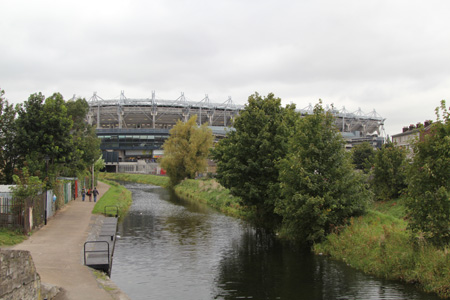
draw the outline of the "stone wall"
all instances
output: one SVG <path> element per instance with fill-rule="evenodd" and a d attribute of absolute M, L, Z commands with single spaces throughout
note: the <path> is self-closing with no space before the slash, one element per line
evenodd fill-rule
<path fill-rule="evenodd" d="M 0 299 L 8 300 L 25 299 L 39 299 L 41 284 L 39 275 L 36 270 L 33 260 L 29 251 L 17 250 L 4 250 L 0 249 Z"/>

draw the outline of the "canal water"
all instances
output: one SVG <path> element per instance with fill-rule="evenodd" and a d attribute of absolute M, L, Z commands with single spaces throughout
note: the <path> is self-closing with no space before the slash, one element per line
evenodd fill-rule
<path fill-rule="evenodd" d="M 310 300 L 359 299 L 434 300 L 439 298 L 420 292 L 412 286 L 390 281 L 380 280 L 363 274 L 324 256 L 315 256 L 282 243 L 272 237 L 257 230 L 244 222 L 221 214 L 203 205 L 187 202 L 172 196 L 163 188 L 141 184 L 128 183 L 124 184 L 133 194 L 133 203 L 128 214 L 119 226 L 119 236 L 115 248 L 113 269 L 111 279 L 132 299 L 181 299 L 185 300 L 234 299 L 301 299 Z"/>

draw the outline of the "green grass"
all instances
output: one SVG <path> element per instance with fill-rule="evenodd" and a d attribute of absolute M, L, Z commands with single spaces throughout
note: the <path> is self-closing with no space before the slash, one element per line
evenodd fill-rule
<path fill-rule="evenodd" d="M 175 187 L 175 193 L 180 197 L 184 199 L 191 199 L 197 202 L 204 203 L 228 215 L 240 218 L 250 218 L 250 211 L 240 205 L 240 199 L 230 194 L 229 190 L 221 186 L 218 182 L 213 179 L 205 180 L 197 180 L 189 179 L 184 181 Z"/>
<path fill-rule="evenodd" d="M 115 173 L 100 173 L 99 179 L 108 179 L 122 181 L 134 182 L 139 183 L 150 184 L 160 186 L 167 186 L 169 181 L 169 178 L 165 176 L 150 175 L 144 174 L 135 174 Z"/>
<path fill-rule="evenodd" d="M 103 179 L 101 180 L 105 182 L 110 185 L 109 189 L 97 202 L 92 212 L 92 213 L 97 214 L 104 214 L 106 206 L 106 213 L 110 215 L 115 215 L 116 211 L 113 207 L 118 207 L 119 218 L 124 216 L 128 210 L 132 202 L 131 192 L 119 184 L 115 182 Z"/>
<path fill-rule="evenodd" d="M 349 265 L 364 272 L 378 277 L 418 284 L 424 291 L 436 293 L 443 298 L 450 298 L 450 262 L 449 249 L 439 249 L 429 244 L 422 238 L 411 234 L 407 229 L 407 221 L 404 220 L 405 210 L 401 200 L 381 203 L 374 203 L 373 208 L 367 215 L 351 220 L 350 225 L 340 232 L 330 234 L 324 242 L 314 245 L 314 252 L 329 255 L 334 258 L 345 262 Z"/>
<path fill-rule="evenodd" d="M 17 230 L 8 229 L 4 228 L 0 228 L 0 246 L 10 246 L 18 244 L 25 240 L 27 238 L 21 231 Z"/>

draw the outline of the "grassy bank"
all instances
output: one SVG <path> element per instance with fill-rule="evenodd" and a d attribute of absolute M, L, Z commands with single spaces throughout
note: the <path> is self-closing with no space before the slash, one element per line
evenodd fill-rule
<path fill-rule="evenodd" d="M 169 178 L 165 176 L 150 175 L 140 174 L 135 174 L 115 173 L 100 173 L 99 177 L 101 180 L 106 179 L 133 182 L 139 183 L 150 184 L 160 186 L 167 186 L 168 182 L 169 182 Z"/>
<path fill-rule="evenodd" d="M 113 215 L 116 211 L 112 207 L 118 207 L 119 218 L 125 215 L 129 208 L 132 202 L 131 192 L 129 191 L 119 184 L 113 181 L 109 181 L 103 178 L 101 180 L 106 183 L 110 185 L 109 189 L 97 202 L 92 212 L 93 213 L 101 214 L 105 212 L 105 207 L 107 207 L 106 210 L 107 213 Z"/>
<path fill-rule="evenodd" d="M 250 218 L 250 212 L 239 205 L 239 198 L 238 198 L 230 194 L 229 190 L 224 188 L 214 180 L 184 180 L 183 182 L 175 187 L 175 193 L 180 197 L 184 199 L 191 199 L 195 201 L 204 203 L 228 215 L 240 218 Z"/>
<path fill-rule="evenodd" d="M 405 211 L 401 201 L 375 204 L 373 208 L 367 215 L 351 220 L 351 224 L 340 232 L 329 235 L 326 241 L 314 246 L 314 252 L 328 255 L 335 259 L 343 261 L 355 268 L 378 277 L 402 281 L 419 285 L 424 291 L 436 293 L 443 298 L 450 298 L 450 259 L 448 249 L 440 249 L 428 244 L 419 237 L 414 237 L 406 230 L 407 222 L 402 218 Z"/>
<path fill-rule="evenodd" d="M 4 228 L 0 228 L 0 246 L 10 246 L 21 243 L 21 242 L 27 238 L 21 231 L 17 230 L 8 229 Z"/>

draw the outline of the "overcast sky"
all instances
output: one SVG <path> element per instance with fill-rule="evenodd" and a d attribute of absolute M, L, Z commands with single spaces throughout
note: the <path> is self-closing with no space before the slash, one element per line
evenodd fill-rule
<path fill-rule="evenodd" d="M 385 132 L 390 135 L 401 132 L 402 127 L 429 119 L 436 120 L 434 110 L 444 98 L 450 103 L 450 1 L 378 0 L 311 1 L 307 0 L 160 0 L 50 1 L 0 0 L 0 87 L 11 104 L 26 101 L 31 93 L 40 92 L 47 96 L 59 91 L 68 100 L 74 95 L 89 99 L 95 92 L 104 99 L 117 99 L 123 89 L 127 98 L 150 98 L 153 89 L 158 99 L 177 99 L 183 91 L 188 100 L 201 101 L 207 93 L 212 102 L 224 102 L 231 96 L 235 104 L 245 104 L 249 95 L 255 92 L 265 95 L 272 92 L 283 100 L 283 104 L 295 103 L 299 109 L 317 103 L 320 98 L 327 104 L 353 112 L 360 109 L 367 114 L 374 110 L 385 119 Z"/>

